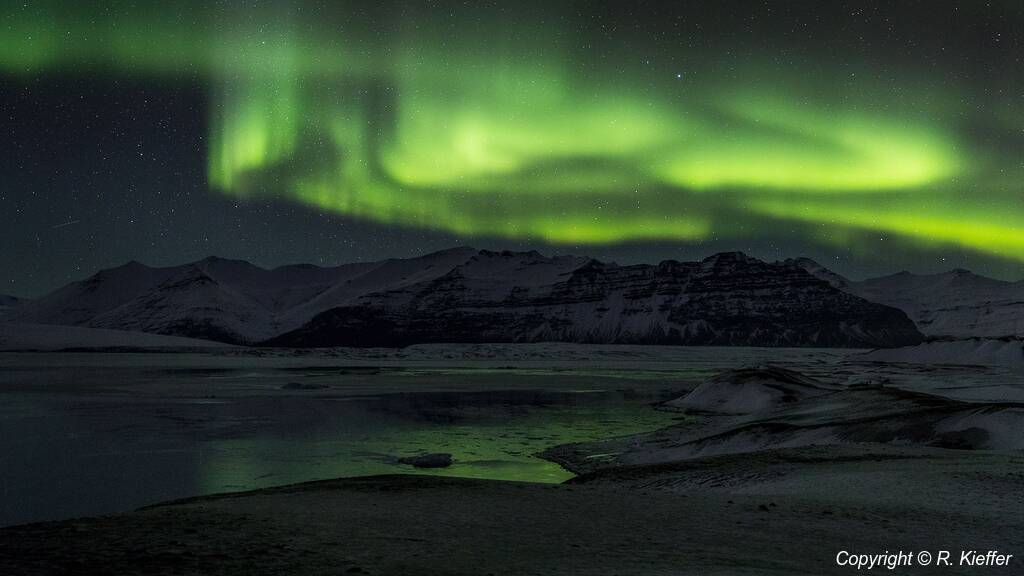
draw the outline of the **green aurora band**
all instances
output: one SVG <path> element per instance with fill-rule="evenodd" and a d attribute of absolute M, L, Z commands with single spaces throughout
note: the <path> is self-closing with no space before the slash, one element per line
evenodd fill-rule
<path fill-rule="evenodd" d="M 458 233 L 575 244 L 752 236 L 785 222 L 851 231 L 894 234 L 921 246 L 949 246 L 1024 262 L 1024 235 L 1019 153 L 976 143 L 964 125 L 970 115 L 954 87 L 937 96 L 924 81 L 907 76 L 896 89 L 865 72 L 858 81 L 797 62 L 789 67 L 765 66 L 765 56 L 734 56 L 727 67 L 704 50 L 682 78 L 672 70 L 648 66 L 630 50 L 612 47 L 600 66 L 581 66 L 588 58 L 556 7 L 523 4 L 524 19 L 511 18 L 498 6 L 429 11 L 415 6 L 332 5 L 328 15 L 303 2 L 268 2 L 243 12 L 206 3 L 145 5 L 116 1 L 99 8 L 50 1 L 10 10 L 0 28 L 0 72 L 10 76 L 82 70 L 101 74 L 200 79 L 212 94 L 207 176 L 211 187 L 238 198 L 280 195 L 318 208 L 375 221 Z M 1009 133 L 1024 128 L 1011 103 L 993 102 L 1000 115 Z"/>

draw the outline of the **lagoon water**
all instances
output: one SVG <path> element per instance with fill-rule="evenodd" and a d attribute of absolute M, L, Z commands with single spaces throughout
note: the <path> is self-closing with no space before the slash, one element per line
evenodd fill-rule
<path fill-rule="evenodd" d="M 771 362 L 824 378 L 841 378 L 864 370 L 843 359 L 850 351 L 719 348 L 600 347 L 527 345 L 506 347 L 437 347 L 413 350 L 294 353 L 0 353 L 0 525 L 118 512 L 171 499 L 346 476 L 404 473 L 426 473 L 541 482 L 562 482 L 572 474 L 534 455 L 553 445 L 643 432 L 679 423 L 681 415 L 655 410 L 651 404 L 684 392 L 718 369 Z M 427 452 L 451 452 L 456 464 L 446 469 L 420 470 L 394 462 L 397 457 Z M 910 381 L 914 370 L 887 368 L 890 377 Z M 973 370 L 972 378 L 990 378 L 998 386 L 1002 377 Z"/>

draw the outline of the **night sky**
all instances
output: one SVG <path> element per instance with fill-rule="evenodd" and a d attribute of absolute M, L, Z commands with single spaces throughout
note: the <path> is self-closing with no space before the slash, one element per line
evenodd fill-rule
<path fill-rule="evenodd" d="M 735 248 L 768 260 L 805 255 L 854 278 L 906 269 L 928 273 L 962 267 L 1010 280 L 1024 277 L 1024 12 L 1018 1 L 992 2 L 622 2 L 149 2 L 7 2 L 0 11 L 0 293 L 32 296 L 132 258 L 151 265 L 177 264 L 214 254 L 270 266 L 299 262 L 326 264 L 414 255 L 457 245 L 591 255 L 621 263 L 696 258 Z"/>

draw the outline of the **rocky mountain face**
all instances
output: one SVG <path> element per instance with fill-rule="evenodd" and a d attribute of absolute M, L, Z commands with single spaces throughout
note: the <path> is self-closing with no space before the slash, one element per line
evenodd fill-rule
<path fill-rule="evenodd" d="M 892 347 L 918 343 L 923 337 L 903 312 L 845 292 L 793 262 L 768 263 L 737 253 L 722 253 L 698 262 L 666 261 L 656 265 L 622 266 L 574 256 L 546 257 L 536 252 L 493 252 L 459 248 L 410 259 L 397 259 L 324 268 L 304 264 L 267 270 L 242 261 L 212 258 L 181 266 L 154 269 L 135 262 L 96 275 L 19 306 L 10 316 L 15 321 L 97 327 L 203 338 L 225 342 L 290 346 L 395 346 L 433 342 L 567 342 L 711 345 Z"/>
<path fill-rule="evenodd" d="M 808 272 L 840 289 L 868 300 L 903 310 L 926 336 L 940 338 L 1024 338 L 1024 281 L 1008 282 L 980 276 L 966 270 L 958 269 L 939 274 L 920 275 L 904 272 L 858 282 L 849 280 L 830 271 L 808 258 L 786 261 L 802 267 Z"/>
<path fill-rule="evenodd" d="M 892 347 L 918 343 L 922 337 L 904 313 L 845 293 L 794 264 L 762 262 L 739 253 L 722 253 L 699 262 L 666 261 L 656 265 L 621 266 L 573 257 L 546 258 L 538 253 L 480 252 L 440 277 L 396 289 L 369 294 L 352 303 L 322 312 L 302 327 L 270 340 L 269 344 L 291 346 L 395 346 L 431 342 L 535 342 L 542 341 L 703 345 Z"/>

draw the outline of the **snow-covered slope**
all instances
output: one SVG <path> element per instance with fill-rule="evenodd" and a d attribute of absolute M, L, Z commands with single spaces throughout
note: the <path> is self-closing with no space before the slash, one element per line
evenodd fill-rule
<path fill-rule="evenodd" d="M 905 272 L 852 284 L 847 289 L 869 300 L 900 308 L 909 314 L 923 333 L 929 336 L 984 337 L 1024 336 L 1024 282 L 1007 282 L 980 276 L 965 270 L 958 269 L 946 273 L 929 275 L 917 275 Z"/>
<path fill-rule="evenodd" d="M 302 265 L 267 270 L 242 261 L 211 258 L 181 266 L 154 269 L 134 262 L 98 274 L 19 307 L 9 318 L 20 322 L 73 325 L 203 338 L 235 343 L 270 343 L 297 346 L 334 345 L 403 345 L 422 342 L 534 342 L 539 341 L 732 345 L 887 347 L 919 343 L 921 336 L 902 312 L 849 295 L 791 263 L 769 264 L 735 252 L 716 255 L 699 262 L 622 266 L 574 256 L 546 257 L 536 252 L 496 252 L 457 248 L 419 257 L 325 268 Z"/>
<path fill-rule="evenodd" d="M 765 413 L 808 398 L 834 392 L 837 388 L 826 385 L 796 372 L 776 367 L 767 366 L 761 368 L 728 370 L 706 380 L 687 395 L 665 402 L 663 406 L 691 413 L 731 414 L 735 415 Z"/>
<path fill-rule="evenodd" d="M 906 390 L 889 385 L 840 384 L 828 385 L 798 373 L 770 368 L 753 368 L 741 370 L 730 370 L 712 377 L 686 396 L 664 404 L 671 407 L 699 407 L 705 415 L 693 422 L 643 434 L 549 449 L 544 455 L 575 471 L 593 470 L 595 466 L 627 466 L 666 463 L 703 457 L 816 445 L 885 444 L 967 450 L 1024 450 L 1024 405 L 1000 401 L 963 401 Z M 601 464 L 593 463 L 592 454 L 606 455 Z"/>
<path fill-rule="evenodd" d="M 791 261 L 817 277 L 829 281 L 832 285 L 868 300 L 901 309 L 909 315 L 921 332 L 930 337 L 983 338 L 1024 337 L 1024 281 L 1009 282 L 983 277 L 962 269 L 939 274 L 919 275 L 906 272 L 855 282 L 838 275 L 810 259 L 802 258 Z"/>
<path fill-rule="evenodd" d="M 971 338 L 945 341 L 930 341 L 915 346 L 871 351 L 856 358 L 874 361 L 922 364 L 945 364 L 991 366 L 1006 366 L 1024 369 L 1024 339 L 995 339 Z"/>
<path fill-rule="evenodd" d="M 202 270 L 201 266 L 188 266 L 153 289 L 113 309 L 102 312 L 93 317 L 88 324 L 94 327 L 141 331 L 162 334 L 171 334 L 229 342 L 255 341 L 273 335 L 272 310 L 250 291 L 244 290 L 244 279 L 235 278 L 234 285 L 220 282 Z"/>
<path fill-rule="evenodd" d="M 477 251 L 470 247 L 461 247 L 441 251 L 410 259 L 392 259 L 366 264 L 357 264 L 339 267 L 339 274 L 331 287 L 304 302 L 298 304 L 284 314 L 282 324 L 294 328 L 306 323 L 317 314 L 333 308 L 350 304 L 360 297 L 371 293 L 398 289 L 419 283 L 433 280 L 449 272 L 475 255 Z"/>
<path fill-rule="evenodd" d="M 267 338 L 291 326 L 282 319 L 289 311 L 329 289 L 338 281 L 367 267 L 364 263 L 327 269 L 308 265 L 291 266 L 267 270 L 243 261 L 209 258 L 182 266 L 152 268 L 135 262 L 116 268 L 102 271 L 84 281 L 76 282 L 18 308 L 9 319 L 22 322 L 87 326 L 216 339 L 229 342 L 252 342 Z"/>
<path fill-rule="evenodd" d="M 878 347 L 917 343 L 922 338 L 903 313 L 847 294 L 810 275 L 799 266 L 783 263 L 769 264 L 738 253 L 722 253 L 698 262 L 665 261 L 657 265 L 618 266 L 580 257 L 545 257 L 535 252 L 522 253 L 481 251 L 441 276 L 371 293 L 320 314 L 304 326 L 272 340 L 271 344 L 295 346 L 392 346 L 428 342 L 511 342 L 566 341 L 571 342 L 791 346 L 855 346 Z"/>
<path fill-rule="evenodd" d="M 812 275 L 827 282 L 833 286 L 845 291 L 852 282 L 840 274 L 836 273 L 822 265 L 812 259 L 804 257 L 785 260 L 785 263 L 798 266 L 804 269 Z"/>
<path fill-rule="evenodd" d="M 478 252 L 471 248 L 457 248 L 410 259 L 394 259 L 377 262 L 350 264 L 327 268 L 310 265 L 293 265 L 267 270 L 247 262 L 213 257 L 181 266 L 154 268 L 135 262 L 100 272 L 85 280 L 71 284 L 18 308 L 8 319 L 29 323 L 72 325 L 176 335 L 238 343 L 254 343 L 299 327 L 320 312 L 339 306 L 372 292 L 392 290 L 439 277 Z"/>
<path fill-rule="evenodd" d="M 82 281 L 72 283 L 54 292 L 19 307 L 11 316 L 11 320 L 47 324 L 84 325 L 100 312 L 112 309 L 141 295 L 157 286 L 175 272 L 173 268 L 151 268 L 135 261 L 116 268 L 103 270 Z"/>

